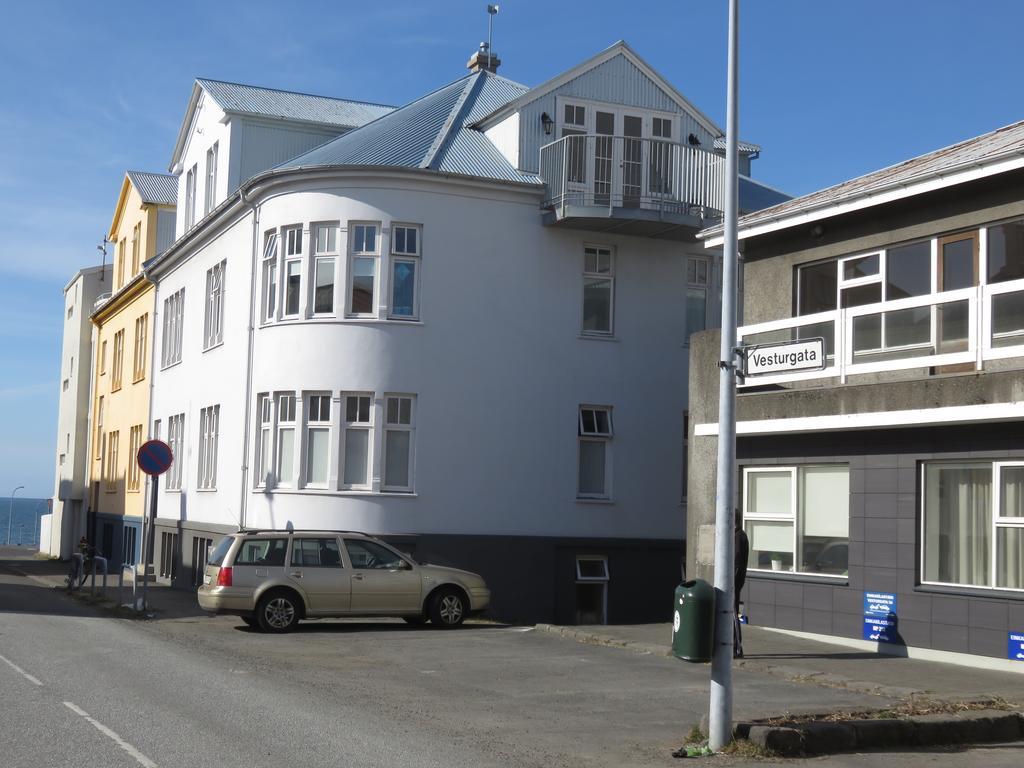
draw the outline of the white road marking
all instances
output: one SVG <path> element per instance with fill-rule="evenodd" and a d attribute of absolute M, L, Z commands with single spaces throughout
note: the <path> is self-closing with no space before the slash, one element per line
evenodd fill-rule
<path fill-rule="evenodd" d="M 158 768 L 156 764 L 130 744 L 122 739 L 119 735 L 104 725 L 93 718 L 86 712 L 73 703 L 65 700 L 63 704 L 90 723 L 102 733 L 111 739 L 120 747 L 135 759 L 138 763 L 146 768 Z"/>
<path fill-rule="evenodd" d="M 43 683 L 39 680 L 25 671 L 8 659 L 0 655 L 0 659 L 26 679 L 37 686 L 43 686 Z"/>

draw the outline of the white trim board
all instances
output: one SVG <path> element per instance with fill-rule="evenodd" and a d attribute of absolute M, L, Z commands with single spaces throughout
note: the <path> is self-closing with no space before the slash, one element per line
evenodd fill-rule
<path fill-rule="evenodd" d="M 770 207 L 765 213 L 750 214 L 748 223 L 740 219 L 738 237 L 742 240 L 789 228 L 835 217 L 843 214 L 876 206 L 1015 170 L 1024 167 L 1024 161 L 1018 149 L 978 163 L 974 161 L 930 172 L 919 178 L 906 178 L 888 182 L 864 190 L 845 200 L 826 199 L 805 207 L 793 204 L 792 209 L 772 215 Z M 698 239 L 703 238 L 707 248 L 724 245 L 724 232 L 717 226 L 697 234 Z M 790 202 L 779 204 L 790 206 Z"/>
<path fill-rule="evenodd" d="M 889 428 L 906 426 L 978 423 L 1019 420 L 1024 420 L 1024 401 L 1013 402 L 890 411 L 843 414 L 819 416 L 738 421 L 736 425 L 736 435 L 753 435 Z M 695 436 L 718 436 L 718 423 L 695 424 L 694 431 Z"/>
<path fill-rule="evenodd" d="M 880 655 L 896 656 L 919 660 L 952 664 L 972 668 L 1014 673 L 1024 675 L 1024 663 L 1000 658 L 894 644 L 880 643 L 853 638 L 813 633 L 750 624 L 762 630 L 844 647 L 878 653 Z"/>

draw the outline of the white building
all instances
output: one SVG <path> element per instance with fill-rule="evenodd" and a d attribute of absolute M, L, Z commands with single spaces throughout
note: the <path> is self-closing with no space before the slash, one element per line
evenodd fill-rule
<path fill-rule="evenodd" d="M 569 621 L 635 621 L 664 615 L 663 590 L 678 581 L 685 529 L 684 456 L 688 336 L 717 318 L 718 257 L 694 243 L 694 234 L 718 213 L 722 160 L 710 150 L 721 131 L 622 43 L 533 90 L 496 75 L 485 53 L 471 59 L 471 74 L 364 126 L 247 180 L 146 270 L 158 288 L 152 431 L 170 443 L 178 459 L 159 487 L 158 552 L 183 552 L 182 581 L 201 574 L 209 541 L 240 527 L 351 528 L 387 536 L 422 560 L 450 562 L 483 573 L 494 591 L 494 611 L 504 618 Z M 234 168 L 234 142 L 219 155 Z M 779 195 L 749 182 L 762 195 Z"/>
<path fill-rule="evenodd" d="M 51 513 L 41 518 L 39 552 L 62 558 L 69 557 L 75 541 L 85 532 L 84 505 L 88 496 L 89 405 L 91 392 L 92 326 L 90 318 L 94 305 L 102 294 L 110 294 L 113 268 L 96 266 L 80 270 L 64 288 L 64 321 L 61 358 L 61 372 L 55 469 L 55 481 Z"/>

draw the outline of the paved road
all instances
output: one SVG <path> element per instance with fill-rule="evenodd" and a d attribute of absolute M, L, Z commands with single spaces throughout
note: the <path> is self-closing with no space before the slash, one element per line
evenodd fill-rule
<path fill-rule="evenodd" d="M 677 764 L 668 755 L 707 708 L 707 670 L 669 659 L 583 645 L 523 628 L 477 625 L 449 633 L 388 622 L 310 622 L 290 636 L 261 636 L 228 617 L 191 617 L 149 623 L 101 617 L 61 593 L 0 569 L 0 763 L 15 768 L 78 766 L 307 766 L 636 766 Z M 736 680 L 737 716 L 779 712 L 886 706 L 885 698 L 781 681 L 766 675 L 739 673 Z M 845 755 L 843 765 L 868 765 Z"/>

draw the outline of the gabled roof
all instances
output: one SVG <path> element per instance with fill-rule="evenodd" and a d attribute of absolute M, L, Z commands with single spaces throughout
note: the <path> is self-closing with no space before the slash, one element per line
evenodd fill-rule
<path fill-rule="evenodd" d="M 739 218 L 739 237 L 750 237 L 885 203 L 1018 168 L 1024 168 L 1024 120 L 985 134 L 783 203 L 759 211 Z M 708 246 L 721 240 L 722 226 L 716 226 L 700 233 L 700 237 L 709 239 Z"/>
<path fill-rule="evenodd" d="M 498 122 L 511 113 L 555 90 L 570 81 L 619 55 L 624 56 L 691 115 L 710 133 L 719 137 L 725 132 L 666 80 L 643 59 L 625 42 L 620 40 L 608 48 L 582 63 L 536 87 L 529 90 L 513 101 L 480 118 L 477 123 L 484 128 Z"/>
<path fill-rule="evenodd" d="M 116 239 L 117 231 L 125 212 L 131 188 L 135 188 L 139 195 L 143 204 L 170 205 L 176 205 L 177 193 L 177 177 L 172 175 L 129 170 L 125 172 L 107 236 L 112 239 Z"/>
<path fill-rule="evenodd" d="M 328 126 L 345 130 L 361 126 L 393 110 L 391 106 L 234 83 L 203 78 L 196 78 L 190 99 L 178 136 L 169 168 L 173 168 L 180 159 L 200 96 L 204 92 L 226 113 Z"/>
<path fill-rule="evenodd" d="M 278 169 L 333 166 L 375 166 L 417 168 L 496 180 L 540 184 L 538 176 L 516 170 L 481 131 L 470 127 L 479 118 L 508 103 L 527 91 L 527 87 L 486 71 L 480 71 L 468 75 L 374 121 L 280 165 Z"/>
<path fill-rule="evenodd" d="M 178 184 L 176 175 L 137 171 L 127 171 L 127 176 L 139 194 L 144 204 L 176 205 Z"/>

